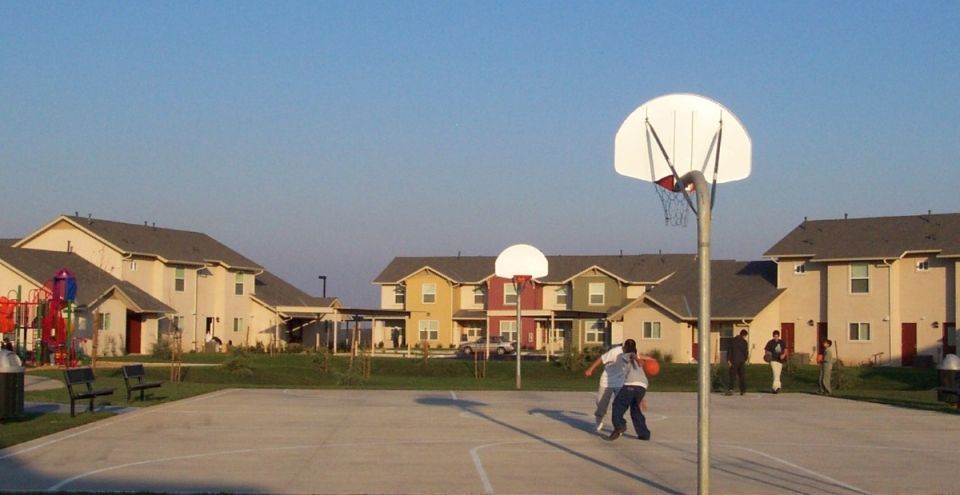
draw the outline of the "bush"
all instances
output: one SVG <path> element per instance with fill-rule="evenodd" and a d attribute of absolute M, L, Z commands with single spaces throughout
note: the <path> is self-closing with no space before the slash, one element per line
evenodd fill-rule
<path fill-rule="evenodd" d="M 564 352 L 558 360 L 559 365 L 564 369 L 572 371 L 580 371 L 586 369 L 592 361 L 604 353 L 602 347 L 588 347 L 581 352 L 568 348 L 564 349 Z"/>
<path fill-rule="evenodd" d="M 238 357 L 234 357 L 224 362 L 223 366 L 228 372 L 233 375 L 245 377 L 249 377 L 253 375 L 253 369 L 247 364 L 247 360 L 244 358 Z"/>
<path fill-rule="evenodd" d="M 290 343 L 285 347 L 284 352 L 292 354 L 298 354 L 303 353 L 304 350 L 302 344 L 298 343 Z"/>
<path fill-rule="evenodd" d="M 153 357 L 165 360 L 169 360 L 172 359 L 172 354 L 173 350 L 169 339 L 165 338 L 160 338 L 157 343 L 154 344 L 151 354 Z"/>

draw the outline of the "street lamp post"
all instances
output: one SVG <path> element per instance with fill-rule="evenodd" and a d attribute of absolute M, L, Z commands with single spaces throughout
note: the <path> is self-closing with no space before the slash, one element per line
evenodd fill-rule
<path fill-rule="evenodd" d="M 325 275 L 319 275 L 319 277 L 318 277 L 322 282 L 322 297 L 326 298 L 326 284 L 327 276 Z"/>

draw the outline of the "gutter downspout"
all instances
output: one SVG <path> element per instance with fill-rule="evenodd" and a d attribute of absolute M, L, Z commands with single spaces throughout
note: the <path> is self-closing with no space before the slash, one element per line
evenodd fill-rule
<path fill-rule="evenodd" d="M 881 262 L 887 267 L 888 273 L 888 316 L 887 320 L 888 328 L 888 356 L 887 363 L 892 365 L 893 355 L 893 326 L 892 303 L 892 294 L 893 290 L 892 279 L 892 263 L 885 259 L 881 259 Z"/>

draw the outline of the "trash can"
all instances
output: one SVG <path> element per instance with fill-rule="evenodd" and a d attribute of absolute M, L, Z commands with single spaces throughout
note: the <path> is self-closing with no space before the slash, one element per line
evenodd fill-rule
<path fill-rule="evenodd" d="M 946 354 L 938 367 L 938 381 L 937 394 L 938 400 L 947 403 L 960 405 L 960 358 L 955 354 Z"/>
<path fill-rule="evenodd" d="M 22 415 L 24 407 L 24 369 L 18 356 L 13 352 L 6 350 L 0 350 L 0 420 L 12 419 Z"/>

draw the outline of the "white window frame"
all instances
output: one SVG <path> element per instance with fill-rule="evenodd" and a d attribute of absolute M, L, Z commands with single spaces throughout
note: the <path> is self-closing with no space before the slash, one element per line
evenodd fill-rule
<path fill-rule="evenodd" d="M 606 284 L 599 282 L 592 282 L 588 284 L 588 304 L 592 306 L 601 306 L 605 304 L 605 292 Z M 599 296 L 599 299 L 595 301 L 595 296 Z M 599 288 L 599 291 L 596 290 Z"/>
<path fill-rule="evenodd" d="M 437 297 L 437 284 L 433 283 L 423 283 L 422 286 L 421 300 L 423 304 L 435 304 Z M 430 296 L 430 300 L 428 300 L 428 296 Z"/>
<path fill-rule="evenodd" d="M 660 321 L 644 321 L 643 324 L 642 340 L 662 340 L 662 325 Z"/>
<path fill-rule="evenodd" d="M 806 264 L 805 262 L 801 262 L 794 266 L 794 275 L 805 275 L 806 273 Z"/>
<path fill-rule="evenodd" d="M 851 342 L 872 342 L 871 326 L 869 322 L 864 322 L 850 322 L 848 325 L 848 340 Z M 857 335 L 854 339 L 853 333 L 855 324 L 857 327 Z M 863 338 L 865 333 L 867 338 Z"/>
<path fill-rule="evenodd" d="M 439 320 L 419 320 L 418 325 L 418 335 L 421 342 L 425 341 L 434 342 L 439 340 Z"/>
<path fill-rule="evenodd" d="M 486 299 L 486 292 L 484 286 L 478 286 L 473 289 L 473 304 L 478 305 L 484 306 Z"/>
<path fill-rule="evenodd" d="M 503 299 L 503 304 L 506 306 L 515 306 L 517 303 L 517 293 L 516 288 L 512 281 L 504 282 Z"/>
<path fill-rule="evenodd" d="M 400 305 L 405 305 L 405 299 L 406 291 L 404 286 L 400 285 L 394 287 L 394 303 Z"/>
<path fill-rule="evenodd" d="M 499 334 L 504 341 L 511 342 L 518 342 L 517 327 L 517 321 L 513 319 L 511 320 L 501 320 L 499 323 Z"/>
<path fill-rule="evenodd" d="M 137 263 L 135 260 L 131 260 L 130 263 L 129 268 L 130 266 L 130 271 L 137 271 Z"/>
<path fill-rule="evenodd" d="M 850 294 L 870 294 L 870 267 L 869 263 L 851 263 L 849 266 L 849 290 Z M 865 290 L 855 290 L 854 283 L 857 281 L 865 281 L 866 286 Z M 866 271 L 865 276 L 855 276 L 854 272 L 856 267 L 863 267 Z"/>
<path fill-rule="evenodd" d="M 485 333 L 482 327 L 464 327 L 462 335 L 467 340 L 475 340 L 483 337 Z"/>
<path fill-rule="evenodd" d="M 174 267 L 174 290 L 177 292 L 185 292 L 185 269 L 182 267 Z"/>
<path fill-rule="evenodd" d="M 568 303 L 569 291 L 567 286 L 563 285 L 558 288 L 555 293 L 555 304 L 562 306 L 566 306 Z"/>
<path fill-rule="evenodd" d="M 172 326 L 174 331 L 178 331 L 182 332 L 184 329 L 185 317 L 181 315 L 176 315 L 172 317 Z"/>
<path fill-rule="evenodd" d="M 109 331 L 111 328 L 111 313 L 101 313 L 100 324 L 99 331 Z"/>
<path fill-rule="evenodd" d="M 243 295 L 244 291 L 244 280 L 243 273 L 237 273 L 235 276 L 235 295 Z"/>
<path fill-rule="evenodd" d="M 926 260 L 918 261 L 915 266 L 915 270 L 918 272 L 925 272 L 929 271 L 929 261 L 928 259 Z"/>
<path fill-rule="evenodd" d="M 239 318 L 235 317 L 234 319 L 233 317 L 233 331 L 235 332 L 239 332 L 242 330 L 243 326 L 243 318 Z"/>
<path fill-rule="evenodd" d="M 583 342 L 589 344 L 602 344 L 604 335 L 608 332 L 602 320 L 593 320 L 583 333 Z"/>

